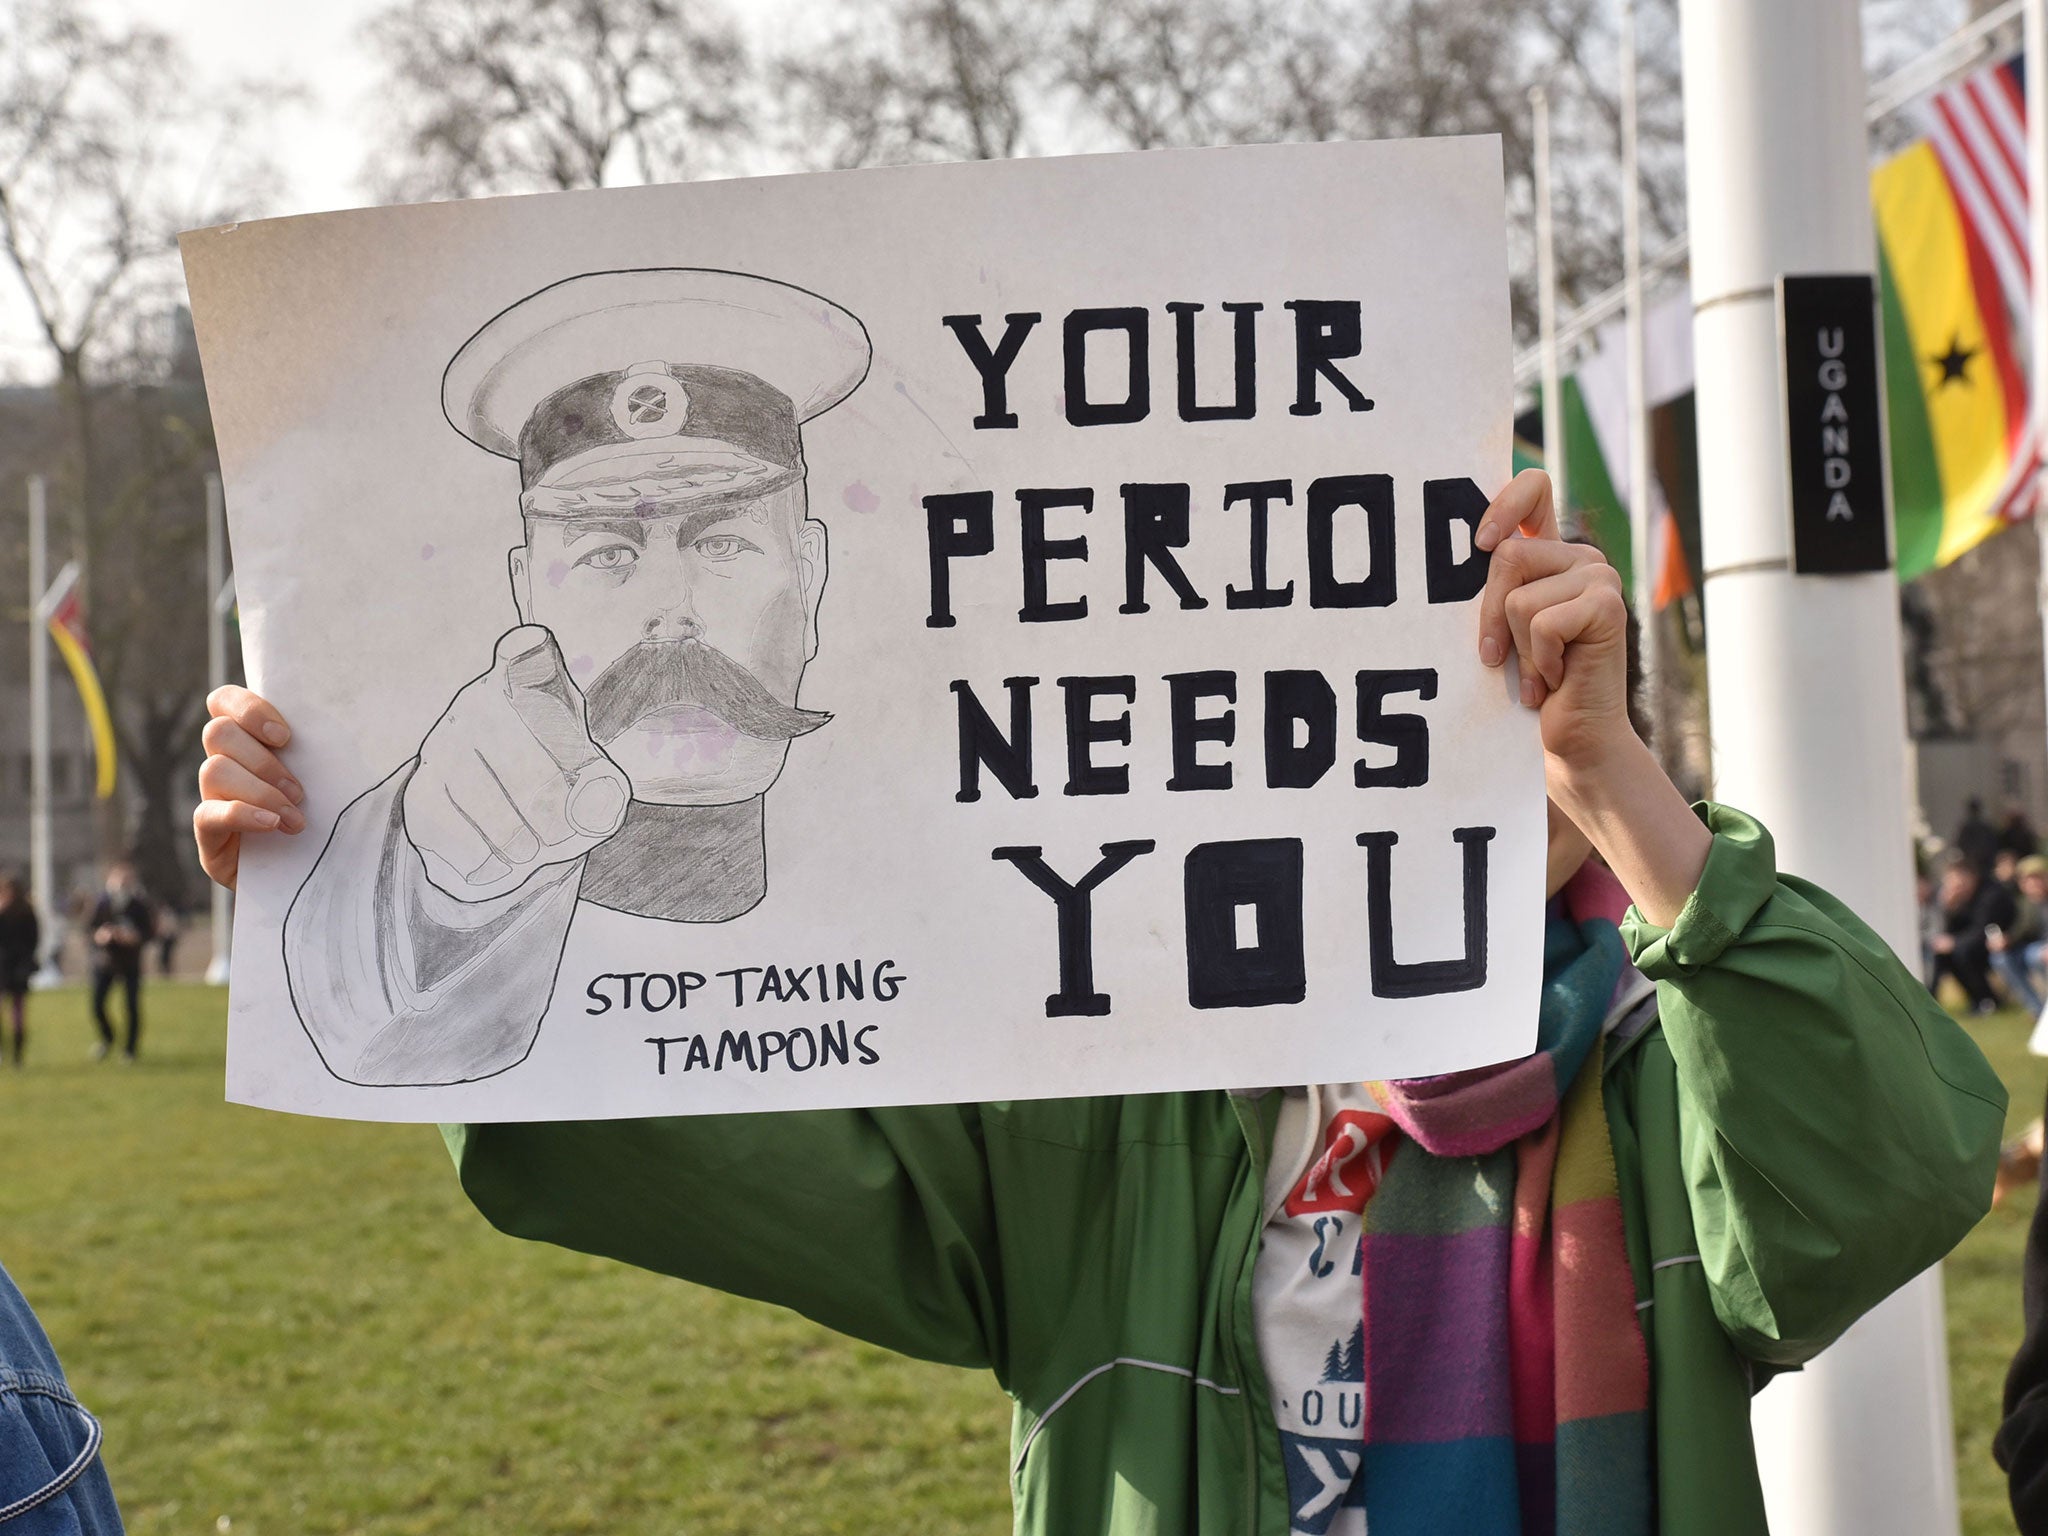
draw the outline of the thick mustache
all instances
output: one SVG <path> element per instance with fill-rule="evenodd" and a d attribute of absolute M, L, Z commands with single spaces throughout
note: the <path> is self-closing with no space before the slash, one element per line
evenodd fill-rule
<path fill-rule="evenodd" d="M 779 702 L 750 671 L 719 650 L 699 640 L 660 640 L 637 643 L 609 664 L 585 692 L 588 730 L 600 746 L 609 744 L 650 713 L 676 704 L 698 705 L 746 736 L 764 740 L 788 740 L 819 728 L 832 717 L 827 713 L 801 709 Z"/>

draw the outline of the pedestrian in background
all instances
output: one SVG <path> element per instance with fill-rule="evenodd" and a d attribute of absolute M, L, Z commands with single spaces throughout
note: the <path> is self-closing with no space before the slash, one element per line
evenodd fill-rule
<path fill-rule="evenodd" d="M 141 1022 L 139 1004 L 143 949 L 155 933 L 154 909 L 140 889 L 132 865 L 123 859 L 110 866 L 102 892 L 88 921 L 93 947 L 93 1013 L 100 1038 L 94 1053 L 97 1059 L 105 1059 L 116 1038 L 106 1007 L 108 994 L 117 982 L 124 992 L 126 1007 L 126 1034 L 123 1055 L 127 1061 L 136 1060 Z"/>
<path fill-rule="evenodd" d="M 1980 1014 L 1996 1011 L 1997 999 L 1991 984 L 1989 931 L 2011 926 L 2015 913 L 2012 894 L 1986 874 L 1961 846 L 1950 855 L 1941 878 L 1942 929 L 1932 939 L 1933 960 L 1929 978 L 1930 990 L 1937 990 L 1943 975 L 1954 976 L 1967 995 L 1972 1010 Z"/>
<path fill-rule="evenodd" d="M 18 880 L 14 876 L 0 873 L 0 995 L 6 999 L 13 1050 L 13 1062 L 17 1068 L 24 1064 L 26 1021 L 26 998 L 31 980 L 39 966 L 41 931 L 38 915 Z M 0 1058 L 5 1055 L 5 1041 L 0 1039 Z"/>
<path fill-rule="evenodd" d="M 1981 797 L 1971 796 L 1966 803 L 1965 816 L 1953 839 L 1953 847 L 1964 856 L 1980 875 L 1989 873 L 2000 844 L 1999 833 L 1986 818 Z"/>
<path fill-rule="evenodd" d="M 2044 1008 L 2040 979 L 2044 958 L 2048 958 L 2048 860 L 2036 854 L 2017 860 L 2014 916 L 2010 925 L 1987 935 L 1987 946 L 1993 965 L 2008 990 L 2009 999 L 2038 1017 Z"/>
<path fill-rule="evenodd" d="M 2022 859 L 2033 856 L 2040 851 L 2038 836 L 2021 806 L 2015 802 L 2008 802 L 2005 809 L 2005 818 L 1999 831 L 1999 846 Z"/>

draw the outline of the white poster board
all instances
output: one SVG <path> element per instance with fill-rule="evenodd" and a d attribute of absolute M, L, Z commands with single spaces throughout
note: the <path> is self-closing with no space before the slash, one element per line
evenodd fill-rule
<path fill-rule="evenodd" d="M 1540 970 L 1544 811 L 1534 719 L 1476 659 L 1476 515 L 1510 471 L 1510 332 L 1499 143 L 1476 139 L 1210 150 L 855 172 L 325 214 L 193 233 L 183 245 L 227 492 L 248 677 L 291 720 L 308 830 L 252 839 L 241 859 L 227 1088 L 237 1102 L 371 1120 L 524 1120 L 1094 1094 L 1437 1074 L 1530 1051 Z"/>

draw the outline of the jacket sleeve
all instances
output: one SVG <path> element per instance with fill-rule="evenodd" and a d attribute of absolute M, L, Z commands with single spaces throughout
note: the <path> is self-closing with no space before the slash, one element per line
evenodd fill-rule
<path fill-rule="evenodd" d="M 1660 1020 L 1678 1070 L 1681 1152 L 1700 1253 L 1719 1320 L 1742 1352 L 1770 1366 L 1794 1366 L 1812 1357 L 1882 1298 L 1946 1254 L 1988 1209 L 2007 1096 L 1972 1040 L 1866 925 L 1827 892 L 1777 871 L 1769 833 L 1740 812 L 1710 804 L 1699 811 L 1715 838 L 1699 884 L 1668 932 L 1630 910 L 1623 932 L 1638 967 L 1658 985 Z"/>
<path fill-rule="evenodd" d="M 485 1077 L 519 1063 L 530 1049 L 547 1006 L 575 907 L 582 869 L 581 859 L 543 869 L 515 892 L 478 902 L 460 902 L 433 887 L 403 827 L 403 792 L 418 762 L 415 758 L 346 807 L 286 916 L 283 953 L 294 1009 L 330 1073 L 346 1081 L 372 1085 L 440 1084 Z"/>
<path fill-rule="evenodd" d="M 466 1193 L 495 1227 L 515 1236 L 551 1242 L 792 1308 L 834 1329 L 916 1357 L 1007 1373 L 995 1212 L 978 1107 L 941 1105 L 877 1110 L 836 1110 L 593 1122 L 443 1127 Z"/>

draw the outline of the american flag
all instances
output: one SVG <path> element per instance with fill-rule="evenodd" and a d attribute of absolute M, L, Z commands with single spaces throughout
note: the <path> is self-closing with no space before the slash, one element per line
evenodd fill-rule
<path fill-rule="evenodd" d="M 2025 93 L 2022 61 L 2017 57 L 1973 73 L 1927 98 L 1918 111 L 1919 123 L 1942 164 L 1963 215 L 1992 264 L 2018 350 L 2029 343 L 2032 300 L 2029 242 Z M 2020 521 L 2033 513 L 2042 466 L 2029 410 L 2026 431 L 2014 450 L 2012 470 L 1999 500 L 1999 516 Z"/>

